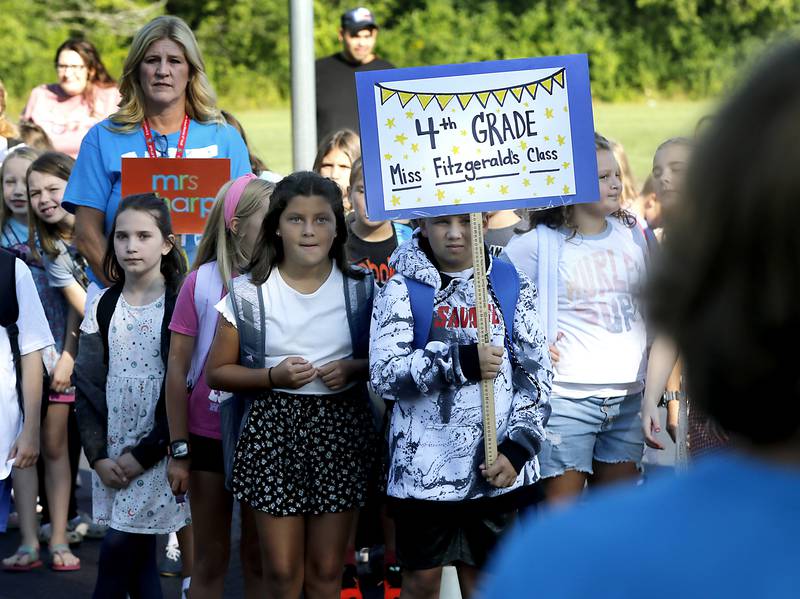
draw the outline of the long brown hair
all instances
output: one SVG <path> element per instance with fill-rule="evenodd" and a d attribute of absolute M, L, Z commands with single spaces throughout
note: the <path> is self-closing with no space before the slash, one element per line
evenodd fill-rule
<path fill-rule="evenodd" d="M 115 252 L 114 243 L 117 220 L 122 213 L 128 210 L 138 210 L 150 214 L 154 219 L 164 239 L 167 240 L 174 236 L 169 210 L 165 202 L 153 193 L 146 193 L 124 197 L 120 203 L 108 238 L 106 250 L 103 261 L 103 269 L 106 279 L 112 283 L 125 282 L 125 272 L 118 260 Z M 168 293 L 177 293 L 187 269 L 185 257 L 173 242 L 170 252 L 161 258 L 161 273 L 164 277 Z"/>
<path fill-rule="evenodd" d="M 248 270 L 253 284 L 260 285 L 266 281 L 274 268 L 285 259 L 283 244 L 278 232 L 280 218 L 290 201 L 297 196 L 320 196 L 330 203 L 335 219 L 336 233 L 328 256 L 335 261 L 338 268 L 345 274 L 347 267 L 344 249 L 347 238 L 347 229 L 344 213 L 341 190 L 335 182 L 316 173 L 307 171 L 300 171 L 287 176 L 277 184 L 273 193 L 269 208 L 261 229 Z"/>
<path fill-rule="evenodd" d="M 97 48 L 88 40 L 81 38 L 70 38 L 61 44 L 55 52 L 54 65 L 58 64 L 59 55 L 64 50 L 76 52 L 81 58 L 87 70 L 87 85 L 82 95 L 92 114 L 94 114 L 95 104 L 94 92 L 95 88 L 108 88 L 113 86 L 117 83 L 108 72 L 102 61 Z"/>

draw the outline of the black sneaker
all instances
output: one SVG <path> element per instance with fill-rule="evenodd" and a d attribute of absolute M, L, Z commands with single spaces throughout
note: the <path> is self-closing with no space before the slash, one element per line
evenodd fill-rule
<path fill-rule="evenodd" d="M 343 571 L 342 581 L 342 585 L 340 593 L 340 599 L 364 599 L 360 588 L 356 566 L 353 564 L 346 564 Z"/>

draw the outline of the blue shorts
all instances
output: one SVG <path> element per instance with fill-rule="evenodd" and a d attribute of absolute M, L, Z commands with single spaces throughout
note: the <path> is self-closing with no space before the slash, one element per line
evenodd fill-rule
<path fill-rule="evenodd" d="M 539 457 L 542 478 L 558 476 L 569 470 L 593 474 L 593 461 L 608 463 L 632 462 L 639 466 L 643 457 L 644 443 L 640 413 L 642 396 L 640 392 L 630 395 L 604 398 L 600 397 L 590 397 L 582 399 L 569 399 L 557 396 L 550 397 L 552 413 L 546 429 L 547 438 Z"/>

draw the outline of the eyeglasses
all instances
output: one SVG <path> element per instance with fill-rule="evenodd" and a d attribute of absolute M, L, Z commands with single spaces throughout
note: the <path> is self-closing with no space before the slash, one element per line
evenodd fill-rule
<path fill-rule="evenodd" d="M 154 142 L 155 148 L 160 157 L 168 157 L 168 149 L 169 145 L 167 135 L 154 134 Z"/>
<path fill-rule="evenodd" d="M 56 67 L 57 71 L 61 71 L 65 72 L 72 71 L 81 71 L 87 69 L 86 65 L 80 64 L 82 65 L 75 65 L 57 64 Z"/>

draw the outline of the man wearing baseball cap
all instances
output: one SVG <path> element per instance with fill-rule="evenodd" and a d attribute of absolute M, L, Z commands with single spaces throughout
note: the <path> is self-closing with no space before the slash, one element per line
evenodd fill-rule
<path fill-rule="evenodd" d="M 339 31 L 339 39 L 342 44 L 342 51 L 333 55 L 316 61 L 317 131 L 318 143 L 328 134 L 340 129 L 348 128 L 358 132 L 358 118 L 354 75 L 356 71 L 376 70 L 394 68 L 392 64 L 377 57 L 374 51 L 378 33 L 378 26 L 371 11 L 363 6 L 346 11 L 341 17 L 341 27 Z"/>

